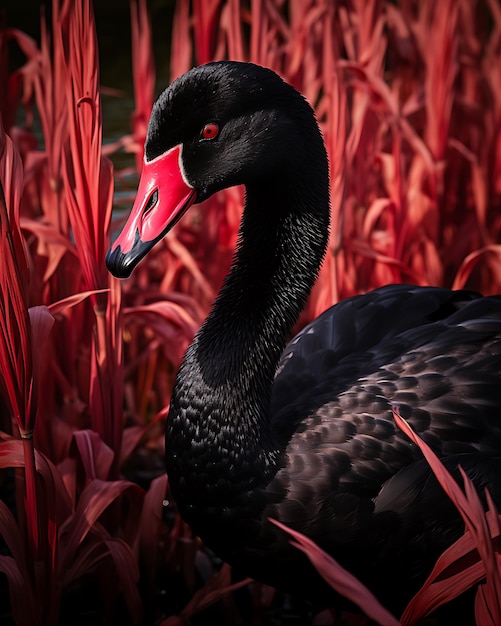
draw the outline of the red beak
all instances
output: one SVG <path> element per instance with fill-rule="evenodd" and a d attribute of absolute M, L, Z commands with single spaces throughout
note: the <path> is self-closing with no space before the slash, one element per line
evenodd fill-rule
<path fill-rule="evenodd" d="M 186 180 L 183 174 L 181 162 L 181 147 L 179 145 L 152 160 L 144 163 L 136 198 L 128 220 L 107 254 L 106 263 L 109 270 L 113 275 L 122 278 L 128 277 L 134 268 L 148 252 L 173 226 L 196 199 L 196 193 Z"/>

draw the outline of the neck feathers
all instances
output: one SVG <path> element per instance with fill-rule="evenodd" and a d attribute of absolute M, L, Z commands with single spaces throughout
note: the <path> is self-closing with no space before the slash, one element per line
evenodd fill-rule
<path fill-rule="evenodd" d="M 267 482 L 277 469 L 280 453 L 270 426 L 269 409 L 273 379 L 280 356 L 316 279 L 327 245 L 329 220 L 328 180 L 326 159 L 315 168 L 312 161 L 283 180 L 260 180 L 258 184 L 247 186 L 246 204 L 239 235 L 239 242 L 231 269 L 208 317 L 186 354 L 174 390 L 167 427 L 167 463 L 170 479 L 175 482 L 179 474 L 191 485 L 183 487 L 185 495 L 191 490 L 190 498 L 209 494 L 203 485 L 214 484 L 221 502 L 233 499 L 246 488 L 235 479 L 232 483 L 220 479 L 227 472 L 235 475 L 241 470 L 248 489 L 255 487 L 255 480 Z M 216 495 L 211 490 L 209 497 L 214 501 Z"/>

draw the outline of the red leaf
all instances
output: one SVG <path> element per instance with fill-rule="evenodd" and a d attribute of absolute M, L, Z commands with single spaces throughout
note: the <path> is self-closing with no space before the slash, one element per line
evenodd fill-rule
<path fill-rule="evenodd" d="M 463 289 L 465 286 L 475 266 L 481 262 L 486 257 L 491 257 L 492 263 L 496 263 L 498 273 L 501 266 L 501 245 L 493 244 L 482 247 L 481 249 L 472 252 L 465 257 L 456 273 L 452 287 L 452 289 Z"/>
<path fill-rule="evenodd" d="M 130 5 L 131 13 L 132 47 L 132 70 L 134 89 L 135 108 L 132 119 L 136 153 L 136 167 L 138 174 L 141 174 L 143 158 L 143 148 L 146 137 L 148 123 L 154 99 L 155 79 L 155 70 L 153 52 L 151 26 L 147 10 L 146 0 L 133 0 Z"/>
<path fill-rule="evenodd" d="M 21 576 L 29 580 L 27 565 L 27 557 L 25 548 L 24 539 L 19 528 L 16 520 L 13 515 L 4 502 L 0 500 L 0 534 L 17 564 L 18 570 Z"/>
<path fill-rule="evenodd" d="M 104 293 L 108 293 L 110 289 L 95 289 L 87 291 L 75 293 L 48 306 L 48 308 L 52 315 L 65 314 L 67 313 L 69 309 L 77 305 L 86 299 L 93 295 Z"/>
<path fill-rule="evenodd" d="M 231 568 L 225 563 L 219 572 L 210 578 L 201 589 L 195 592 L 188 604 L 184 608 L 178 616 L 173 616 L 161 622 L 160 626 L 177 626 L 180 624 L 184 624 L 193 616 L 226 596 L 236 590 L 251 583 L 253 581 L 247 578 L 231 585 Z"/>
<path fill-rule="evenodd" d="M 478 557 L 474 543 L 469 533 L 466 533 L 440 556 L 428 578 L 421 588 L 411 600 L 405 609 L 399 621 L 404 625 L 412 625 L 444 604 L 452 600 L 482 580 L 485 576 L 485 569 Z M 465 566 L 463 562 L 466 555 L 468 558 L 465 563 L 473 561 L 473 565 Z M 454 563 L 461 563 L 459 571 Z"/>
<path fill-rule="evenodd" d="M 39 475 L 43 482 L 47 509 L 46 514 L 50 522 L 58 526 L 69 516 L 72 508 L 70 498 L 59 472 L 49 459 L 39 452 L 35 451 L 36 468 Z M 18 439 L 9 439 L 4 441 L 0 441 L 0 468 L 16 468 L 25 466 L 25 460 L 22 441 Z"/>
<path fill-rule="evenodd" d="M 2 374 L 0 381 L 0 389 L 22 432 L 31 432 L 33 417 L 30 413 L 31 381 L 32 368 L 31 363 L 32 352 L 27 305 L 28 298 L 27 293 L 29 284 L 27 263 L 19 226 L 19 202 L 23 186 L 22 167 L 19 155 L 11 140 L 4 132 L 0 118 L 0 299 L 2 303 L 0 319 L 0 363 Z"/>
<path fill-rule="evenodd" d="M 60 531 L 66 535 L 64 545 L 61 541 L 61 548 L 59 552 L 60 572 L 64 570 L 73 559 L 76 552 L 88 534 L 104 512 L 111 504 L 123 495 L 127 494 L 131 500 L 128 521 L 123 533 L 124 539 L 130 543 L 134 540 L 137 532 L 139 513 L 143 496 L 142 490 L 135 484 L 124 480 L 109 482 L 95 479 L 85 487 L 78 501 L 74 514 L 64 525 Z"/>
<path fill-rule="evenodd" d="M 410 623 L 422 616 L 426 615 L 443 603 L 454 598 L 485 576 L 487 580 L 479 601 L 479 611 L 484 612 L 487 606 L 497 623 L 501 623 L 501 605 L 498 600 L 501 596 L 501 577 L 498 565 L 499 555 L 495 553 L 492 538 L 494 533 L 499 532 L 499 515 L 488 495 L 488 502 L 491 510 L 486 514 L 472 483 L 460 466 L 459 469 L 465 485 L 464 493 L 459 486 L 427 444 L 416 435 L 409 425 L 399 414 L 397 408 L 393 408 L 394 419 L 399 427 L 421 450 L 442 487 L 457 508 L 464 521 L 470 537 L 462 538 L 441 556 L 428 580 L 424 584 L 423 588 L 409 604 L 401 619 L 405 623 Z M 429 591 L 441 569 L 452 566 L 452 554 L 456 559 L 459 545 L 463 548 L 468 541 L 468 553 L 475 547 L 481 559 L 481 567 L 474 565 L 463 571 L 459 577 L 449 579 L 447 588 L 442 585 Z"/>
<path fill-rule="evenodd" d="M 385 609 L 371 592 L 349 572 L 343 568 L 331 557 L 322 550 L 310 539 L 298 532 L 275 520 L 270 520 L 284 531 L 290 534 L 296 540 L 290 543 L 306 554 L 318 572 L 335 591 L 352 601 L 368 616 L 377 623 L 383 626 L 400 626 L 398 620 Z"/>
<path fill-rule="evenodd" d="M 34 594 L 30 579 L 22 575 L 14 558 L 8 556 L 0 555 L 0 572 L 4 573 L 7 579 L 9 591 L 10 603 L 10 607 L 15 623 L 20 625 L 25 624 L 36 624 L 40 623 L 39 607 Z"/>
<path fill-rule="evenodd" d="M 46 282 L 56 273 L 63 258 L 66 254 L 76 256 L 75 249 L 70 240 L 67 236 L 61 234 L 59 230 L 53 225 L 43 223 L 25 217 L 21 217 L 21 226 L 22 230 L 33 234 L 37 239 L 37 253 L 41 256 L 47 258 L 47 265 L 43 277 L 43 281 Z"/>
<path fill-rule="evenodd" d="M 37 412 L 39 388 L 42 371 L 47 365 L 45 357 L 47 342 L 55 321 L 49 310 L 46 306 L 32 307 L 28 310 L 31 332 L 32 368 L 32 386 L 30 398 L 30 407 L 28 411 L 31 419 L 27 426 L 30 432 L 34 429 L 34 422 Z"/>
<path fill-rule="evenodd" d="M 96 432 L 89 430 L 81 430 L 74 433 L 73 437 L 80 456 L 81 461 L 84 468 L 87 480 L 90 481 L 96 478 L 103 480 L 108 479 L 110 470 L 112 466 L 115 454 L 101 439 Z"/>
<path fill-rule="evenodd" d="M 142 608 L 142 604 L 138 589 L 136 584 L 139 578 L 139 570 L 135 556 L 128 544 L 122 540 L 111 538 L 104 541 L 107 549 L 114 563 L 117 576 L 126 603 L 134 624 L 141 624 Z"/>

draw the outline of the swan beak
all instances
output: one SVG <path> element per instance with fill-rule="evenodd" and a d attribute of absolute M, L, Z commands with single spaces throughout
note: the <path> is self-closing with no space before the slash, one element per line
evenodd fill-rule
<path fill-rule="evenodd" d="M 125 225 L 107 253 L 106 264 L 109 271 L 118 278 L 127 278 L 138 263 L 149 251 L 173 226 L 196 199 L 195 189 L 187 182 L 183 172 L 181 160 L 181 147 L 179 145 L 150 161 L 145 160 L 134 205 Z"/>

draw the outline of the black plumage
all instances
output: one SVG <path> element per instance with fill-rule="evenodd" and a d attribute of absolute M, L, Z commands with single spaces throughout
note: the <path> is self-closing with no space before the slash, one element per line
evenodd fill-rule
<path fill-rule="evenodd" d="M 457 477 L 458 463 L 470 474 L 480 492 L 487 487 L 501 505 L 501 383 L 501 298 L 441 288 L 392 285 L 346 300 L 323 313 L 288 344 L 287 340 L 314 283 L 327 246 L 329 223 L 328 163 L 322 138 L 310 106 L 297 92 L 269 70 L 250 64 L 219 62 L 195 68 L 177 80 L 161 95 L 153 110 L 145 148 L 146 163 L 154 162 L 181 144 L 180 165 L 186 185 L 186 206 L 232 184 L 246 184 L 246 201 L 234 263 L 208 317 L 184 357 L 173 392 L 166 431 L 166 463 L 171 489 L 182 516 L 207 545 L 245 574 L 323 604 L 335 604 L 340 600 L 315 574 L 304 555 L 290 545 L 288 536 L 267 520 L 272 517 L 309 536 L 372 589 L 389 608 L 400 611 L 427 576 L 439 554 L 461 534 L 463 526 L 456 511 L 438 485 L 420 452 L 394 424 L 390 408 L 393 404 Z M 130 246 L 123 236 L 108 254 L 110 271 L 123 277 L 178 218 L 165 221 L 154 240 L 142 241 L 140 228 L 155 199 L 144 209 Z M 201 132 L 208 122 L 217 134 L 208 140 Z"/>

